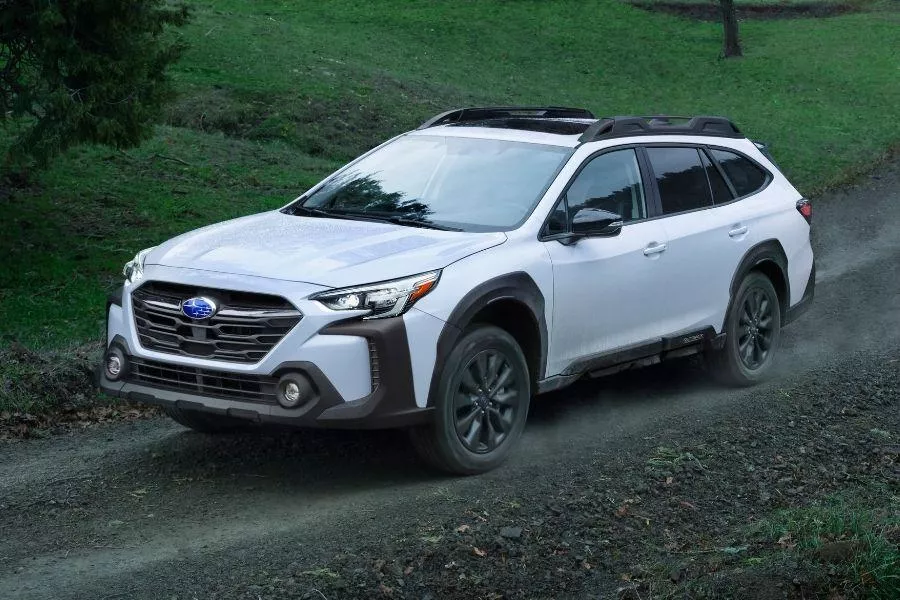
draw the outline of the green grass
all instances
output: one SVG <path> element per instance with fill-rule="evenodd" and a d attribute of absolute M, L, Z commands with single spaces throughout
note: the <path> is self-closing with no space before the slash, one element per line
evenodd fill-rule
<path fill-rule="evenodd" d="M 16 339 L 32 348 L 59 348 L 102 336 L 104 294 L 119 281 L 121 265 L 140 249 L 200 225 L 284 204 L 346 159 L 444 109 L 468 103 L 550 103 L 589 107 L 599 114 L 651 113 L 728 114 L 752 137 L 772 143 L 775 156 L 804 193 L 838 184 L 884 156 L 900 137 L 900 77 L 897 72 L 900 12 L 885 10 L 833 18 L 741 23 L 746 56 L 739 60 L 720 60 L 720 26 L 649 13 L 614 0 L 542 2 L 538 0 L 446 2 L 264 1 L 191 2 L 194 21 L 181 33 L 191 48 L 172 72 L 180 93 L 154 138 L 126 155 L 106 148 L 86 147 L 69 152 L 27 185 L 0 199 L 5 217 L 0 222 L 0 322 L 4 323 L 0 345 Z"/>
<path fill-rule="evenodd" d="M 853 596 L 885 600 L 900 598 L 900 553 L 897 536 L 900 525 L 900 497 L 887 495 L 887 504 L 873 508 L 852 499 L 834 498 L 806 507 L 780 511 L 756 526 L 756 533 L 769 543 L 787 548 L 784 552 L 797 552 L 814 561 L 823 562 L 822 551 L 826 545 L 838 543 L 849 545 L 852 549 L 842 560 L 829 560 L 833 565 L 832 581 L 842 581 L 842 587 Z"/>
<path fill-rule="evenodd" d="M 105 295 L 121 282 L 121 265 L 137 250 L 206 223 L 278 206 L 310 185 L 339 163 L 299 153 L 279 141 L 264 144 L 184 129 L 161 128 L 157 137 L 127 155 L 113 150 L 91 147 L 79 149 L 42 177 L 40 188 L 17 194 L 10 203 L 15 213 L 0 224 L 5 262 L 0 293 L 0 318 L 10 325 L 11 336 L 33 346 L 57 346 L 67 342 L 101 338 L 105 316 L 103 310 Z"/>
<path fill-rule="evenodd" d="M 734 4 L 739 8 L 743 5 L 780 7 L 781 6 L 814 5 L 841 5 L 862 6 L 871 4 L 874 0 L 734 0 Z M 649 3 L 662 2 L 670 4 L 707 4 L 719 7 L 719 0 L 647 0 Z"/>

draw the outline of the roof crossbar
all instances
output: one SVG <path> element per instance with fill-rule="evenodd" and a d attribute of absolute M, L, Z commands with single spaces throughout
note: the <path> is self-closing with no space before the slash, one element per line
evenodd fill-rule
<path fill-rule="evenodd" d="M 621 137 L 660 135 L 697 135 L 719 137 L 740 138 L 745 137 L 734 123 L 725 117 L 709 116 L 697 116 L 693 117 L 666 115 L 655 115 L 639 117 L 625 116 L 600 119 L 586 130 L 579 139 L 581 143 L 599 140 Z"/>
<path fill-rule="evenodd" d="M 455 124 L 467 122 L 475 122 L 496 119 L 521 118 L 532 119 L 593 119 L 597 118 L 588 110 L 579 108 L 558 107 L 554 106 L 544 107 L 503 106 L 495 107 L 471 107 L 455 109 L 439 114 L 424 122 L 418 129 L 424 129 L 440 125 Z"/>

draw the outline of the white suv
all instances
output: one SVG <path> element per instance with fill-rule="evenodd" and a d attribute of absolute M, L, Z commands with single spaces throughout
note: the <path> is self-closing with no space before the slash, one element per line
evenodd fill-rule
<path fill-rule="evenodd" d="M 598 119 L 582 108 L 464 108 L 444 113 L 356 159 L 283 208 L 202 228 L 139 253 L 126 267 L 124 287 L 108 301 L 108 349 L 98 374 L 104 391 L 138 402 L 160 403 L 177 422 L 204 432 L 226 431 L 251 422 L 318 427 L 408 427 L 414 444 L 427 461 L 446 470 L 469 475 L 501 464 L 522 434 L 532 395 L 562 388 L 585 375 L 600 375 L 702 352 L 728 382 L 746 386 L 770 371 L 781 328 L 810 305 L 816 273 L 810 241 L 811 207 L 772 162 L 761 145 L 747 139 L 727 118 L 623 117 Z"/>

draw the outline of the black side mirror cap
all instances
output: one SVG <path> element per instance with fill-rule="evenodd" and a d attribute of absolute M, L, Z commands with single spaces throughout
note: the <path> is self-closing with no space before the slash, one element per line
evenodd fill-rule
<path fill-rule="evenodd" d="M 624 223 L 621 215 L 609 211 L 593 208 L 581 208 L 574 216 L 572 222 L 572 233 L 577 236 L 582 237 L 604 237 L 615 236 L 620 233 Z"/>

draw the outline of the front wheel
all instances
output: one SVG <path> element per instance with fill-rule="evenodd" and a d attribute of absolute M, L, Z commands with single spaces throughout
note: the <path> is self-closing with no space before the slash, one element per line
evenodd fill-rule
<path fill-rule="evenodd" d="M 747 386 L 757 383 L 766 377 L 771 369 L 780 338 L 781 318 L 779 299 L 772 283 L 764 274 L 754 271 L 745 277 L 735 295 L 725 322 L 726 341 L 723 348 L 712 356 L 712 365 L 720 379 L 729 384 L 739 386 Z"/>
<path fill-rule="evenodd" d="M 484 325 L 468 331 L 460 340 L 446 360 L 437 391 L 435 420 L 432 424 L 411 430 L 411 438 L 414 446 L 423 459 L 434 467 L 457 474 L 469 475 L 489 471 L 504 462 L 522 434 L 530 404 L 531 380 L 525 356 L 515 339 L 508 332 L 496 327 Z"/>

